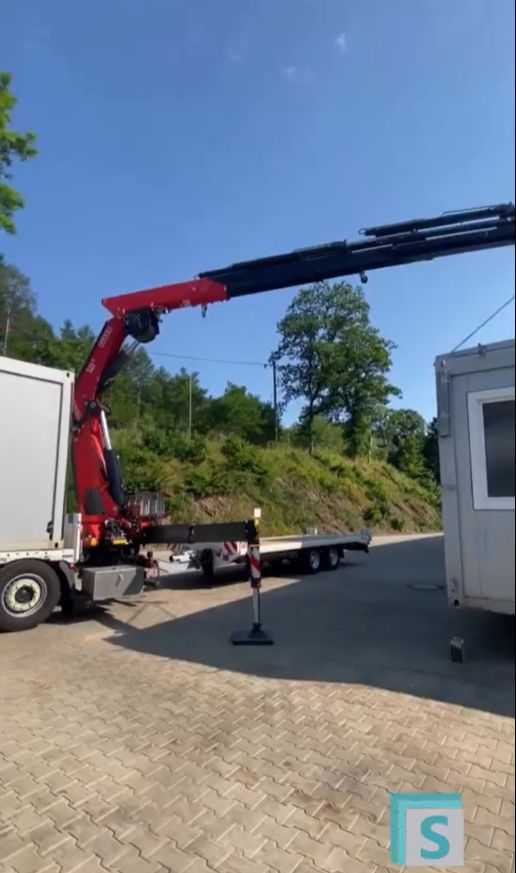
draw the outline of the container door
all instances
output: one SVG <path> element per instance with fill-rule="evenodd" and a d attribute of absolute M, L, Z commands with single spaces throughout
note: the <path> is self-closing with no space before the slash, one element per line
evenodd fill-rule
<path fill-rule="evenodd" d="M 514 602 L 515 554 L 514 515 L 515 501 L 515 410 L 514 369 L 509 368 L 453 377 L 453 412 L 460 528 L 465 593 L 467 597 Z"/>
<path fill-rule="evenodd" d="M 63 465 L 66 469 L 68 435 L 66 429 L 70 417 L 64 403 L 69 402 L 70 385 L 2 370 L 0 374 L 0 392 L 2 412 L 0 435 L 0 551 L 58 548 L 62 542 L 62 505 L 64 494 Z"/>

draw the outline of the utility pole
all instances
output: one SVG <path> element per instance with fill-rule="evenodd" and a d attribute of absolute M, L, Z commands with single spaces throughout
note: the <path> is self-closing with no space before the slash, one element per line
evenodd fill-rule
<path fill-rule="evenodd" d="M 190 440 L 192 438 L 193 418 L 193 378 L 191 373 L 189 376 L 189 403 L 188 426 L 188 436 Z"/>
<path fill-rule="evenodd" d="M 10 327 L 11 308 L 9 304 L 7 304 L 5 327 L 3 342 L 2 347 L 2 353 L 5 357 L 7 354 L 8 342 Z"/>
<path fill-rule="evenodd" d="M 275 441 L 278 442 L 279 438 L 279 426 L 278 403 L 278 396 L 277 373 L 277 365 L 275 360 L 273 359 L 272 363 L 273 381 L 273 399 L 274 411 L 275 433 Z"/>

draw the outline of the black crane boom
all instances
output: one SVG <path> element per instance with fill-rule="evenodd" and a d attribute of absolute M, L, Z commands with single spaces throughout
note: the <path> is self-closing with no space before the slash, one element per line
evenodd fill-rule
<path fill-rule="evenodd" d="M 229 299 L 259 292 L 302 285 L 352 275 L 360 275 L 363 281 L 369 271 L 469 252 L 511 245 L 515 244 L 515 204 L 508 203 L 446 214 L 441 216 L 367 228 L 362 231 L 362 239 L 353 242 L 343 241 L 302 249 L 275 256 L 237 263 L 226 268 L 202 272 L 199 277 L 215 280 L 226 287 Z"/>

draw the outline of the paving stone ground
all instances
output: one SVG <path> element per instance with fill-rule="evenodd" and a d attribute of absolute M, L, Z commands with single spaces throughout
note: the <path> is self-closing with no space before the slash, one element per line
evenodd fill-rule
<path fill-rule="evenodd" d="M 289 577 L 266 580 L 263 603 L 267 624 L 277 637 L 272 649 L 234 649 L 227 643 L 231 631 L 250 624 L 247 586 L 232 575 L 215 588 L 204 588 L 196 576 L 173 577 L 164 588 L 66 624 L 59 617 L 30 633 L 0 636 L 0 869 L 12 873 L 349 873 L 385 873 L 389 868 L 389 791 L 462 791 L 465 800 L 467 873 L 511 873 L 514 869 L 514 620 L 493 616 L 449 611 L 442 585 L 442 541 L 438 538 L 382 540 L 369 556 L 354 557 L 336 572 L 303 579 Z M 468 660 L 462 667 L 449 663 L 448 642 L 454 634 L 466 637 Z"/>

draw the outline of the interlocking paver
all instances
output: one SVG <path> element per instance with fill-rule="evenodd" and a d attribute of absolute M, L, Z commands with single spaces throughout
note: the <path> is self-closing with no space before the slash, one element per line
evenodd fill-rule
<path fill-rule="evenodd" d="M 54 849 L 62 843 L 69 839 L 69 835 L 59 830 L 54 826 L 53 822 L 48 821 L 42 823 L 27 835 L 27 841 L 34 844 L 42 855 L 52 853 Z"/>
<path fill-rule="evenodd" d="M 514 856 L 513 851 L 509 852 L 505 852 L 485 845 L 478 842 L 477 840 L 472 839 L 467 841 L 466 848 L 467 857 L 473 860 L 477 860 L 491 865 L 502 873 L 512 873 L 514 862 Z"/>
<path fill-rule="evenodd" d="M 102 833 L 110 833 L 94 822 L 83 813 L 61 829 L 63 833 L 72 837 L 81 848 L 92 840 L 99 837 Z"/>
<path fill-rule="evenodd" d="M 266 837 L 256 834 L 252 834 L 238 825 L 234 825 L 221 840 L 222 844 L 229 848 L 236 848 L 246 857 L 253 859 L 267 842 Z"/>
<path fill-rule="evenodd" d="M 109 866 L 124 854 L 126 848 L 123 844 L 116 840 L 110 832 L 105 831 L 84 844 L 84 850 L 90 855 L 95 855 L 101 860 L 104 865 Z"/>
<path fill-rule="evenodd" d="M 27 846 L 9 858 L 7 870 L 11 870 L 15 873 L 40 873 L 40 871 L 46 871 L 49 865 L 42 856 L 38 854 L 33 846 Z M 54 871 L 60 868 L 54 865 Z"/>
<path fill-rule="evenodd" d="M 155 852 L 152 857 L 147 860 L 149 864 L 157 863 L 172 871 L 172 873 L 185 873 L 195 860 L 193 856 L 185 853 L 178 849 L 170 843 L 168 843 Z"/>
<path fill-rule="evenodd" d="M 389 869 L 389 792 L 396 790 L 454 790 L 463 792 L 466 811 L 467 873 L 508 873 L 514 862 L 514 721 L 510 687 L 514 672 L 505 653 L 493 653 L 507 629 L 495 619 L 472 663 L 457 668 L 446 661 L 447 637 L 490 626 L 490 617 L 449 612 L 441 594 L 407 592 L 406 583 L 440 571 L 430 569 L 440 550 L 439 541 L 423 542 L 421 559 L 414 545 L 382 547 L 338 572 L 291 585 L 288 579 L 266 580 L 264 602 L 272 626 L 278 628 L 278 645 L 270 652 L 234 650 L 227 643 L 229 632 L 247 620 L 247 587 L 237 583 L 206 590 L 165 588 L 136 599 L 134 606 L 119 604 L 78 624 L 51 623 L 27 634 L 0 637 L 0 835 L 0 869 L 10 873 L 338 873 L 386 873 Z"/>
<path fill-rule="evenodd" d="M 65 841 L 54 847 L 48 855 L 48 859 L 57 864 L 63 873 L 73 873 L 82 864 L 91 859 L 94 854 L 84 848 L 80 848 L 71 837 L 67 837 Z"/>
<path fill-rule="evenodd" d="M 266 869 L 274 871 L 274 873 L 293 873 L 303 861 L 303 856 L 293 851 L 284 851 L 277 846 L 273 841 L 268 841 L 261 849 L 254 860 L 264 865 Z"/>
<path fill-rule="evenodd" d="M 165 868 L 157 862 L 144 859 L 133 846 L 125 849 L 125 853 L 115 861 L 108 869 L 117 873 L 164 873 L 165 870 L 169 870 L 173 873 L 184 873 L 181 869 L 166 866 Z"/>
<path fill-rule="evenodd" d="M 298 832 L 294 827 L 281 825 L 271 818 L 265 815 L 262 819 L 257 829 L 260 834 L 268 838 L 268 840 L 276 844 L 282 850 L 287 849 L 294 839 Z"/>
<path fill-rule="evenodd" d="M 24 847 L 24 843 L 16 831 L 13 827 L 9 827 L 0 831 L 0 862 L 4 861 L 12 855 Z"/>
<path fill-rule="evenodd" d="M 206 834 L 201 834 L 186 847 L 185 851 L 189 854 L 199 855 L 203 859 L 212 867 L 220 866 L 223 862 L 232 852 L 234 848 L 232 844 L 228 844 L 224 845 L 211 839 Z"/>
<path fill-rule="evenodd" d="M 157 835 L 162 836 L 166 839 L 170 839 L 176 845 L 181 849 L 189 845 L 202 835 L 206 835 L 206 830 L 201 830 L 198 825 L 191 825 L 185 824 L 178 816 L 174 816 L 165 823 L 160 825 L 156 830 Z M 227 829 L 231 826 L 228 824 Z"/>

